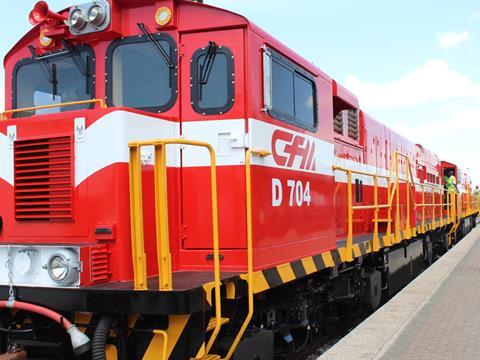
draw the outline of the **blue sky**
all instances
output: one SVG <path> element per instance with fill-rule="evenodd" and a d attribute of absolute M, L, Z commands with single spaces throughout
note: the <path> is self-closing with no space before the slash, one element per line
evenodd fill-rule
<path fill-rule="evenodd" d="M 480 182 L 480 164 L 475 149 L 480 140 L 480 2 L 471 0 L 452 1 L 448 0 L 396 0 L 348 0 L 338 1 L 316 0 L 205 0 L 206 3 L 226 8 L 244 15 L 305 57 L 331 76 L 357 94 L 364 109 L 381 121 L 436 152 L 441 157 L 469 168 L 476 182 Z M 4 54 L 30 27 L 27 17 L 36 0 L 23 0 L 12 5 L 12 11 L 3 13 L 0 25 L 0 53 Z M 51 0 L 50 4 L 57 10 L 72 5 L 72 0 Z"/>

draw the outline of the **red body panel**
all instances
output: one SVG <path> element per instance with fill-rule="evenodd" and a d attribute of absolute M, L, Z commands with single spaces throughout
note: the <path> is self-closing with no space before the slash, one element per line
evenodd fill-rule
<path fill-rule="evenodd" d="M 38 139 L 60 135 L 74 136 L 74 119 L 85 118 L 86 131 L 106 139 L 93 150 L 101 158 L 108 154 L 110 160 L 95 168 L 74 189 L 74 220 L 65 222 L 17 221 L 14 217 L 14 186 L 0 177 L 0 214 L 4 225 L 0 235 L 0 244 L 51 244 L 78 245 L 82 247 L 82 261 L 87 268 L 82 275 L 82 285 L 91 284 L 89 252 L 93 249 L 108 249 L 109 282 L 132 280 L 128 163 L 128 140 L 136 140 L 139 133 L 144 137 L 184 137 L 211 142 L 217 148 L 223 135 L 238 135 L 245 143 L 227 154 L 219 154 L 217 171 L 220 245 L 222 257 L 221 271 L 246 271 L 246 236 L 245 147 L 260 148 L 274 152 L 268 159 L 255 159 L 252 170 L 254 268 L 260 270 L 334 249 L 347 233 L 347 186 L 341 176 L 331 169 L 335 163 L 344 163 L 349 167 L 387 174 L 396 150 L 407 155 L 412 166 L 412 174 L 421 181 L 442 181 L 443 169 L 455 165 L 442 162 L 425 148 L 414 144 L 361 111 L 356 97 L 313 65 L 241 16 L 205 5 L 184 1 L 163 0 L 138 2 L 125 0 L 115 0 L 115 22 L 110 32 L 69 40 L 87 43 L 96 51 L 96 98 L 105 98 L 106 50 L 114 37 L 139 35 L 137 23 L 141 21 L 152 30 L 169 34 L 178 46 L 178 99 L 171 109 L 159 114 L 116 108 L 75 111 L 0 122 L 0 134 L 7 135 L 8 126 L 16 126 L 16 140 Z M 169 224 L 173 271 L 211 269 L 212 233 L 210 167 L 201 154 L 173 147 L 168 150 L 179 156 L 168 170 Z M 262 49 L 265 44 L 301 67 L 315 78 L 319 126 L 311 132 L 273 118 L 264 110 Z M 233 107 L 225 113 L 213 115 L 198 114 L 192 107 L 190 91 L 191 83 L 190 61 L 195 51 L 207 45 L 209 41 L 228 47 L 233 53 L 235 72 L 235 99 Z M 153 166 L 145 163 L 143 184 L 144 194 L 145 238 L 149 274 L 157 274 Z M 5 58 L 7 109 L 12 107 L 12 71 L 19 60 L 30 57 L 28 44 L 40 49 L 38 26 L 21 40 Z M 333 117 L 343 109 L 359 110 L 359 139 L 333 133 Z M 363 210 L 354 213 L 354 236 L 373 232 L 372 211 Z M 362 197 L 353 204 L 373 204 L 373 186 L 366 177 L 354 176 L 354 180 L 362 181 Z M 160 5 L 172 8 L 173 20 L 163 28 L 154 23 L 154 13 Z M 75 156 L 72 166 L 80 168 L 96 161 L 94 154 L 87 158 Z M 406 220 L 405 203 L 406 187 L 400 186 L 402 225 Z M 387 203 L 386 183 L 379 188 L 380 203 Z M 419 221 L 419 214 L 411 212 L 411 226 Z M 109 235 L 95 233 L 97 228 L 110 228 Z M 400 162 L 400 173 L 406 174 L 406 161 Z M 4 154 L 0 153 L 0 161 L 12 161 Z M 425 213 L 429 219 L 434 215 L 428 208 Z M 421 194 L 417 192 L 415 201 L 422 202 Z M 116 150 L 109 153 L 110 146 L 120 146 Z M 379 217 L 386 217 L 386 211 L 382 210 Z M 433 200 L 427 193 L 426 203 Z M 379 231 L 386 231 L 383 223 Z"/>

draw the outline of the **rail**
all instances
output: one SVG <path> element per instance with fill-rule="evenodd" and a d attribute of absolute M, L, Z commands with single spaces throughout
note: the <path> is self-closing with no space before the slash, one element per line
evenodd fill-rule
<path fill-rule="evenodd" d="M 254 310 L 254 300 L 253 277 L 253 254 L 252 209 L 252 194 L 251 171 L 251 163 L 252 155 L 263 157 L 271 155 L 271 153 L 265 150 L 257 150 L 247 149 L 245 162 L 246 166 L 246 205 L 247 227 L 247 275 L 248 297 L 248 313 L 231 346 L 224 360 L 229 360 L 232 356 L 245 332 L 253 316 Z"/>
<path fill-rule="evenodd" d="M 134 273 L 134 285 L 136 290 L 148 290 L 146 262 L 143 227 L 143 201 L 142 178 L 141 148 L 147 146 L 154 146 L 155 212 L 157 243 L 157 253 L 159 277 L 159 291 L 172 291 L 172 273 L 171 256 L 169 243 L 168 214 L 167 170 L 166 149 L 167 145 L 179 145 L 201 147 L 208 150 L 210 157 L 211 193 L 212 209 L 214 277 L 215 305 L 215 315 L 216 323 L 204 353 L 208 354 L 213 345 L 222 325 L 221 316 L 221 294 L 220 265 L 218 225 L 217 184 L 216 167 L 216 156 L 213 147 L 205 142 L 181 139 L 159 139 L 147 141 L 133 142 L 129 143 L 130 153 L 130 162 L 129 166 L 130 178 L 131 237 L 132 243 L 132 257 Z"/>
<path fill-rule="evenodd" d="M 386 245 L 400 242 L 402 230 L 410 238 L 412 234 L 411 219 L 411 209 L 413 208 L 416 222 L 416 209 L 421 207 L 421 228 L 423 233 L 426 228 L 426 208 L 432 208 L 432 223 L 436 224 L 437 209 L 440 208 L 439 215 L 439 224 L 443 225 L 444 206 L 447 208 L 447 223 L 456 221 L 456 208 L 452 209 L 454 202 L 450 195 L 445 199 L 443 188 L 439 186 L 415 183 L 411 169 L 411 165 L 408 156 L 399 152 L 394 152 L 388 175 L 382 175 L 372 172 L 355 170 L 340 166 L 333 166 L 333 170 L 347 173 L 347 238 L 345 246 L 345 256 L 347 261 L 353 261 L 353 215 L 356 210 L 374 210 L 374 226 L 371 246 L 373 251 L 378 251 L 380 247 L 379 230 L 379 222 L 387 222 L 386 236 Z M 374 190 L 372 205 L 353 205 L 352 174 L 367 176 L 373 178 Z M 401 229 L 400 187 L 401 181 L 407 184 L 406 198 L 406 215 L 405 227 Z M 387 179 L 387 203 L 379 204 L 379 179 Z M 417 204 L 415 200 L 416 195 L 414 189 L 420 185 L 422 194 L 422 203 Z M 431 203 L 426 203 L 426 192 L 427 188 L 431 189 L 432 198 Z M 400 174 L 400 158 L 405 159 L 405 174 Z M 379 219 L 379 213 L 381 209 L 387 209 L 387 219 Z M 395 227 L 393 231 L 394 235 L 392 243 L 392 226 L 393 218 Z M 441 200 L 437 203 L 437 196 Z M 478 204 L 480 205 L 480 198 Z"/>
<path fill-rule="evenodd" d="M 79 101 L 69 102 L 54 104 L 43 105 L 30 107 L 16 109 L 6 110 L 1 113 L 0 118 L 2 120 L 6 120 L 8 119 L 7 115 L 27 111 L 33 111 L 61 107 L 68 107 L 73 106 L 90 104 L 94 104 L 98 103 L 101 108 L 107 108 L 103 99 L 97 98 L 98 99 L 83 100 Z"/>

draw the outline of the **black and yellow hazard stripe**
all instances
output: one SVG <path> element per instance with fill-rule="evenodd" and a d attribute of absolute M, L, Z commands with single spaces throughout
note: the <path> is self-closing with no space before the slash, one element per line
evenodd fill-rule
<path fill-rule="evenodd" d="M 301 278 L 325 269 L 332 268 L 348 261 L 347 255 L 345 246 L 340 248 L 279 265 L 274 267 L 255 272 L 253 276 L 254 280 L 253 282 L 254 292 L 259 293 Z M 409 232 L 401 230 L 398 241 L 392 233 L 390 240 L 385 236 L 380 237 L 380 250 L 399 243 L 405 240 L 409 240 L 423 234 L 420 226 L 412 228 Z M 373 252 L 372 239 L 352 245 L 352 254 L 354 259 L 359 258 Z M 438 222 L 425 224 L 425 232 L 434 230 L 440 228 L 440 223 Z M 240 277 L 246 281 L 247 275 L 243 273 Z"/>
<path fill-rule="evenodd" d="M 107 360 L 116 360 L 120 358 L 151 360 L 153 359 L 160 360 L 165 348 L 166 359 L 187 359 L 196 357 L 205 342 L 205 333 L 199 330 L 205 327 L 205 315 L 202 311 L 194 314 L 159 316 L 132 314 L 128 316 L 127 347 L 127 353 L 123 356 L 119 356 L 119 350 L 116 345 L 118 337 L 116 333 L 112 330 L 111 335 L 111 339 L 106 347 L 106 356 Z M 100 317 L 94 314 L 77 312 L 74 317 L 78 328 L 91 338 Z"/>

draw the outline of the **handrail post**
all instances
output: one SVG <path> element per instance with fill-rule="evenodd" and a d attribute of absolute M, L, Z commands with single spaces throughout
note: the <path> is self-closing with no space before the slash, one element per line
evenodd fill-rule
<path fill-rule="evenodd" d="M 248 305 L 248 312 L 246 317 L 225 358 L 225 360 L 229 360 L 232 356 L 248 326 L 253 316 L 254 310 L 254 300 L 253 277 L 253 230 L 252 207 L 252 192 L 251 169 L 251 163 L 252 155 L 263 157 L 269 156 L 272 153 L 262 150 L 254 151 L 256 150 L 247 149 L 245 162 L 246 168 L 246 205 L 247 227 L 247 267 Z"/>
<path fill-rule="evenodd" d="M 218 210 L 217 187 L 216 162 L 216 155 L 213 147 L 209 144 L 200 145 L 206 147 L 209 152 L 210 158 L 211 193 L 212 209 L 213 240 L 214 264 L 214 278 L 215 300 L 215 314 L 216 322 L 215 327 L 205 349 L 205 354 L 208 355 L 220 331 L 221 325 L 221 299 L 220 286 L 221 282 L 220 271 L 220 255 L 219 244 L 218 221 Z"/>
<path fill-rule="evenodd" d="M 374 175 L 374 207 L 375 205 L 374 214 L 374 231 L 372 248 L 374 252 L 378 251 L 380 247 L 379 245 L 378 226 L 379 217 L 378 198 L 378 175 Z"/>
<path fill-rule="evenodd" d="M 421 225 L 422 233 L 425 233 L 425 206 L 426 202 L 425 201 L 425 188 L 423 184 L 421 184 L 422 194 L 422 216 Z"/>
<path fill-rule="evenodd" d="M 410 218 L 411 214 L 410 201 L 410 195 L 411 187 L 409 173 L 409 164 L 408 157 L 405 162 L 406 166 L 405 170 L 406 182 L 406 221 L 405 232 L 409 238 L 410 236 L 411 238 L 411 225 Z"/>
<path fill-rule="evenodd" d="M 155 152 L 155 164 L 154 168 L 155 188 L 155 207 L 157 243 L 157 255 L 158 267 L 160 276 L 159 281 L 159 290 L 167 291 L 172 290 L 172 273 L 171 256 L 169 242 L 168 205 L 167 174 L 166 151 L 166 145 L 162 143 L 154 144 Z"/>
<path fill-rule="evenodd" d="M 143 218 L 143 199 L 141 165 L 141 150 L 139 144 L 130 144 L 130 157 L 129 168 L 130 190 L 130 204 L 131 234 L 132 256 L 134 278 L 134 286 L 135 290 L 148 290 L 147 281 L 146 258 L 144 243 Z"/>
<path fill-rule="evenodd" d="M 391 197 L 392 185 L 391 180 L 392 172 L 392 168 L 393 164 L 392 163 L 389 173 L 387 188 L 387 200 L 389 207 L 388 205 L 387 218 L 387 232 L 386 230 L 387 243 L 388 245 L 392 245 L 391 235 L 392 233 L 392 207 L 390 199 Z"/>
<path fill-rule="evenodd" d="M 347 262 L 353 260 L 352 247 L 353 249 L 353 206 L 352 201 L 353 203 L 352 194 L 352 172 L 350 169 L 347 173 L 347 193 L 348 201 L 347 199 L 348 207 L 348 230 L 346 246 L 345 250 L 347 255 L 345 257 Z"/>
<path fill-rule="evenodd" d="M 436 206 L 437 208 L 436 201 L 436 194 L 435 189 L 432 189 L 432 205 L 433 203 L 432 212 L 432 227 L 435 228 L 436 228 Z"/>
<path fill-rule="evenodd" d="M 400 231 L 400 196 L 399 175 L 399 169 L 398 156 L 396 152 L 396 161 L 395 165 L 396 175 L 395 183 L 396 193 L 396 200 L 395 221 L 395 243 L 401 242 L 400 241 L 401 236 Z"/>

